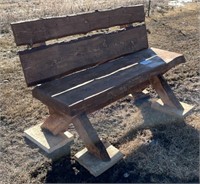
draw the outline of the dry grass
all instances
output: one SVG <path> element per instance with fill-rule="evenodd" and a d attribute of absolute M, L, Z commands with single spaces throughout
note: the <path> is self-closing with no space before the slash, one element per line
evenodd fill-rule
<path fill-rule="evenodd" d="M 1 87 L 0 100 L 2 102 L 0 106 L 0 119 L 1 123 L 0 128 L 1 145 L 0 174 L 2 183 L 16 183 L 73 182 L 119 182 L 123 183 L 127 182 L 131 183 L 138 182 L 154 182 L 158 183 L 167 182 L 177 182 L 182 183 L 195 182 L 199 182 L 199 152 L 200 110 L 199 103 L 200 99 L 199 92 L 199 58 L 198 54 L 199 50 L 198 23 L 198 8 L 195 4 L 179 9 L 167 12 L 164 15 L 156 13 L 150 18 L 147 19 L 147 27 L 150 31 L 149 38 L 150 46 L 157 47 L 182 53 L 186 56 L 187 63 L 171 70 L 165 75 L 180 100 L 185 102 L 196 105 L 192 115 L 188 116 L 184 122 L 159 113 L 150 109 L 150 103 L 146 103 L 134 105 L 132 100 L 128 97 L 90 115 L 91 120 L 102 138 L 113 144 L 123 152 L 126 156 L 124 160 L 98 178 L 94 178 L 84 169 L 74 162 L 73 157 L 74 153 L 83 148 L 83 145 L 72 127 L 69 128 L 74 134 L 76 143 L 72 149 L 72 160 L 63 159 L 55 163 L 53 163 L 38 152 L 38 150 L 30 148 L 23 139 L 23 130 L 33 125 L 41 122 L 47 114 L 47 109 L 38 101 L 32 98 L 30 89 L 26 87 L 15 44 L 9 26 L 10 22 L 20 20 L 65 14 L 83 11 L 88 11 L 96 9 L 102 9 L 137 3 L 133 0 L 115 1 L 74 1 L 66 0 L 50 1 L 34 0 L 30 1 L 22 0 L 4 0 L 0 5 L 1 32 L 6 34 L 0 34 L 0 83 Z M 151 89 L 151 96 L 156 98 L 155 94 Z"/>

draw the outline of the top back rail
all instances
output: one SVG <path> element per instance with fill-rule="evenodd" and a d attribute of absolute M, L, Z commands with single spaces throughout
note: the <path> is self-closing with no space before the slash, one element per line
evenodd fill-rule
<path fill-rule="evenodd" d="M 145 18 L 144 8 L 143 4 L 131 7 L 122 7 L 117 9 L 111 10 L 101 11 L 97 11 L 89 13 L 75 15 L 62 17 L 48 18 L 42 19 L 23 22 L 13 23 L 11 25 L 17 46 L 24 45 L 32 45 L 37 43 L 41 43 L 49 40 L 77 34 L 84 34 L 94 30 L 107 28 L 115 26 L 129 24 L 137 22 L 144 22 Z"/>

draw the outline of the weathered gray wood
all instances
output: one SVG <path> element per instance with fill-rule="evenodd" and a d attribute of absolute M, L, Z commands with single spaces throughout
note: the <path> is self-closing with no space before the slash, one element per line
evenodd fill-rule
<path fill-rule="evenodd" d="M 75 127 L 76 130 L 81 138 L 85 144 L 85 145 L 89 152 L 98 158 L 104 161 L 109 161 L 110 159 L 110 158 L 103 143 L 102 142 L 99 138 L 96 131 L 92 126 L 86 114 L 80 114 L 78 118 L 74 119 L 73 123 Z"/>
<path fill-rule="evenodd" d="M 91 111 L 100 108 L 104 105 L 108 104 L 126 95 L 135 90 L 142 88 L 149 84 L 149 80 L 151 76 L 153 76 L 164 73 L 172 67 L 177 65 L 184 61 L 184 57 L 178 54 L 172 53 L 170 58 L 168 53 L 167 61 L 166 62 L 156 55 L 156 53 L 151 49 L 148 49 L 129 55 L 122 57 L 111 62 L 106 63 L 102 65 L 97 66 L 84 71 L 79 72 L 58 80 L 53 81 L 44 85 L 36 87 L 33 91 L 33 96 L 37 98 L 47 105 L 57 106 L 60 110 L 71 115 L 86 111 Z M 162 52 L 159 50 L 160 54 Z"/>
<path fill-rule="evenodd" d="M 112 27 L 113 26 L 128 24 L 136 22 L 143 22 L 145 19 L 144 9 L 143 5 L 139 5 L 135 6 L 129 7 L 124 7 L 113 10 L 101 11 L 97 11 L 89 13 L 69 16 L 53 18 L 48 18 L 36 20 L 21 22 L 11 24 L 17 46 L 26 44 L 31 45 L 35 43 L 38 43 L 53 39 L 76 34 L 80 34 L 89 32 L 94 30 Z"/>
<path fill-rule="evenodd" d="M 65 43 L 55 44 L 48 46 L 44 46 L 40 48 L 36 48 L 29 50 L 19 52 L 19 54 L 23 68 L 26 81 L 28 86 L 34 85 L 40 83 L 45 82 L 75 71 L 97 64 L 102 63 L 120 56 L 135 52 L 144 49 L 148 47 L 148 45 L 145 25 L 141 25 L 143 26 L 133 27 L 129 29 L 106 34 L 102 34 L 84 38 Z"/>
<path fill-rule="evenodd" d="M 183 108 L 181 104 L 174 94 L 167 82 L 162 75 L 157 75 L 159 76 L 153 76 L 150 80 L 152 86 L 156 91 L 165 105 L 169 106 L 173 108 L 182 110 Z"/>

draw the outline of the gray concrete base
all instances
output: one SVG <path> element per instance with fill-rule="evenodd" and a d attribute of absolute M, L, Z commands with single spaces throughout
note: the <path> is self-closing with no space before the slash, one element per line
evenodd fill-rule
<path fill-rule="evenodd" d="M 111 145 L 109 145 L 105 147 L 111 159 L 110 161 L 106 162 L 103 161 L 97 158 L 88 152 L 87 148 L 85 148 L 79 152 L 75 155 L 75 160 L 76 160 L 84 167 L 93 175 L 96 177 L 100 175 L 107 170 L 117 163 L 117 162 L 123 158 L 123 155 L 118 149 Z"/>
<path fill-rule="evenodd" d="M 179 117 L 184 117 L 188 115 L 194 107 L 194 106 L 186 104 L 187 103 L 180 102 L 182 106 L 185 109 L 181 110 L 178 110 L 171 107 L 167 106 L 164 105 L 161 99 L 157 100 L 157 101 L 152 103 L 151 107 L 156 110 L 172 115 Z"/>
<path fill-rule="evenodd" d="M 70 153 L 70 147 L 73 142 L 73 140 L 74 136 L 69 132 L 67 131 L 63 133 L 56 136 L 55 136 L 49 132 L 45 131 L 42 131 L 40 127 L 41 125 L 42 124 L 38 124 L 24 131 L 25 135 L 25 137 L 38 146 L 46 156 L 54 160 L 59 158 L 65 155 L 69 155 Z"/>

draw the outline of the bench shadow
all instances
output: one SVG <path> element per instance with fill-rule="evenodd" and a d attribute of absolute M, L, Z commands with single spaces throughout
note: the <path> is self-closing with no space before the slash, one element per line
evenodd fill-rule
<path fill-rule="evenodd" d="M 48 171 L 44 183 L 83 183 L 81 182 L 89 183 L 164 183 L 199 183 L 199 178 L 195 176 L 187 179 L 183 179 L 178 176 L 167 174 L 169 172 L 165 172 L 165 167 L 158 163 L 153 163 L 163 169 L 163 173 L 149 172 L 145 169 L 141 169 L 136 161 L 134 161 L 134 158 L 140 158 L 137 156 L 141 153 L 145 153 L 147 158 L 152 154 L 147 150 L 152 146 L 156 146 L 157 144 L 167 151 L 172 143 L 171 140 L 175 139 L 177 135 L 170 134 L 170 138 L 161 133 L 168 127 L 172 126 L 178 129 L 185 129 L 193 135 L 190 140 L 187 138 L 191 138 L 182 134 L 180 138 L 183 142 L 188 141 L 192 143 L 195 150 L 191 150 L 193 154 L 196 153 L 196 158 L 198 158 L 199 152 L 199 134 L 197 130 L 193 127 L 189 125 L 182 119 L 173 118 L 169 116 L 149 108 L 151 103 L 146 101 L 145 103 L 141 102 L 137 102 L 135 105 L 140 108 L 141 112 L 143 116 L 144 123 L 140 126 L 136 128 L 132 129 L 114 143 L 114 146 L 118 147 L 128 141 L 136 139 L 138 132 L 146 128 L 147 128 L 153 133 L 152 138 L 150 144 L 144 144 L 130 153 L 126 157 L 111 168 L 98 177 L 93 176 L 85 169 L 71 158 L 62 158 L 56 161 L 51 163 L 51 170 Z M 180 167 L 175 159 L 174 165 Z M 198 165 L 194 165 L 194 169 L 198 169 Z"/>

